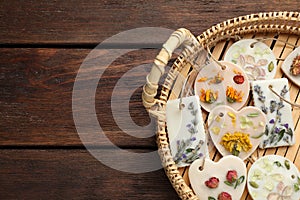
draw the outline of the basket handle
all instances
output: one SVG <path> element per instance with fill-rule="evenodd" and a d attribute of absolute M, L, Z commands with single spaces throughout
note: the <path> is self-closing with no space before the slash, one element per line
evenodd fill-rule
<path fill-rule="evenodd" d="M 182 46 L 184 47 L 183 54 L 185 54 L 192 51 L 192 46 L 198 46 L 199 43 L 193 34 L 188 30 L 184 28 L 180 28 L 172 33 L 168 40 L 164 43 L 161 50 L 155 59 L 150 72 L 146 78 L 146 83 L 143 88 L 143 92 L 142 96 L 143 102 L 144 107 L 148 110 L 157 103 L 155 97 L 157 93 L 159 79 L 163 75 L 165 71 L 165 67 L 172 56 L 173 52 L 179 47 Z"/>

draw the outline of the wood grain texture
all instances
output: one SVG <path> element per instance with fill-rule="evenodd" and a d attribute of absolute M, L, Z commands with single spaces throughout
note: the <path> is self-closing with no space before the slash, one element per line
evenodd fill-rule
<path fill-rule="evenodd" d="M 1 2 L 0 7 L 0 44 L 96 44 L 111 36 L 123 31 L 135 28 L 146 27 L 163 27 L 173 29 L 183 27 L 187 28 L 197 35 L 214 25 L 228 19 L 244 15 L 261 12 L 285 11 L 286 10 L 290 11 L 297 10 L 299 4 L 297 0 L 291 0 L 287 2 L 274 0 L 266 2 L 258 0 L 250 1 L 228 0 L 230 1 L 208 1 L 204 0 L 200 1 L 167 1 L 163 0 L 155 1 L 154 0 L 148 1 L 133 0 L 122 2 L 115 0 L 106 1 L 102 0 L 82 1 L 75 0 L 69 1 L 27 1 L 14 0 Z"/>
<path fill-rule="evenodd" d="M 0 83 L 1 87 L 0 92 L 0 120 L 1 124 L 0 129 L 0 145 L 5 146 L 25 146 L 30 145 L 37 146 L 41 145 L 54 146 L 81 146 L 82 144 L 79 138 L 74 124 L 72 112 L 72 92 L 75 79 L 81 64 L 90 51 L 82 49 L 0 49 Z M 120 129 L 114 118 L 116 114 L 124 118 L 123 122 L 131 122 L 140 127 L 146 126 L 150 123 L 150 119 L 141 102 L 141 87 L 145 80 L 146 75 L 150 69 L 152 61 L 159 50 L 147 50 L 133 51 L 118 58 L 109 66 L 102 66 L 98 62 L 96 67 L 82 72 L 88 76 L 79 82 L 88 89 L 91 79 L 99 79 L 96 95 L 95 104 L 97 116 L 101 127 L 109 139 L 118 146 L 136 146 L 153 148 L 156 146 L 154 137 L 140 139 L 128 135 L 125 130 Z M 117 99 L 129 98 L 129 107 L 130 115 L 128 120 L 126 113 L 122 112 L 112 113 L 111 101 L 114 89 L 120 78 L 125 75 L 129 71 L 135 69 L 140 66 L 144 67 L 138 73 L 134 73 L 131 78 L 127 81 L 128 87 L 132 84 L 141 83 L 133 93 L 123 85 L 122 92 L 113 95 Z M 142 129 L 146 132 L 138 132 L 141 130 L 131 129 L 134 133 L 140 135 L 147 133 L 153 135 L 155 131 L 155 127 Z M 109 50 L 97 50 L 96 53 L 99 58 L 105 57 L 109 57 Z M 103 70 L 102 78 L 96 76 L 91 70 Z M 90 113 L 87 113 L 84 109 L 79 112 L 88 117 Z M 108 145 L 104 142 L 100 141 L 98 144 L 103 146 Z M 120 101 L 118 105 L 126 105 L 126 103 Z M 124 107 L 123 111 L 128 111 Z"/>
<path fill-rule="evenodd" d="M 179 199 L 165 175 L 163 170 L 159 170 L 151 173 L 135 174 L 131 174 L 117 171 L 105 166 L 95 159 L 85 150 L 0 150 L 0 199 L 99 199 L 103 200 L 118 199 Z"/>

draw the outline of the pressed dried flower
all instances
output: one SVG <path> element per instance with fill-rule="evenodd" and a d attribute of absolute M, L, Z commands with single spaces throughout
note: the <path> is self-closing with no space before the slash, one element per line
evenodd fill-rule
<path fill-rule="evenodd" d="M 196 81 L 199 82 L 204 82 L 208 80 L 208 78 L 206 77 L 201 77 L 201 78 Z"/>
<path fill-rule="evenodd" d="M 244 133 L 236 131 L 232 134 L 230 133 L 226 133 L 221 139 L 221 140 L 220 144 L 223 145 L 226 150 L 230 152 L 234 155 L 238 156 L 241 151 L 242 150 L 246 152 L 250 150 L 252 147 L 251 140 L 250 142 L 249 134 Z"/>
<path fill-rule="evenodd" d="M 205 185 L 210 188 L 217 188 L 219 184 L 219 179 L 215 177 L 211 177 L 209 180 L 205 181 Z"/>
<path fill-rule="evenodd" d="M 236 120 L 236 115 L 234 113 L 230 112 L 227 113 L 230 118 L 234 120 Z"/>
<path fill-rule="evenodd" d="M 291 74 L 295 76 L 298 76 L 300 73 L 300 55 L 297 55 L 293 60 L 290 70 Z"/>
<path fill-rule="evenodd" d="M 221 83 L 224 79 L 224 77 L 219 73 L 215 76 L 213 77 L 215 78 L 211 78 L 213 79 L 209 81 L 209 84 L 217 84 Z"/>
<path fill-rule="evenodd" d="M 215 92 L 209 89 L 207 90 L 201 89 L 200 92 L 200 101 L 207 103 L 213 103 L 217 100 L 218 96 L 218 92 L 216 90 Z"/>
<path fill-rule="evenodd" d="M 242 102 L 243 98 L 244 95 L 242 91 L 238 91 L 232 87 L 231 86 L 227 86 L 226 93 L 227 101 L 231 103 L 238 102 Z"/>
<path fill-rule="evenodd" d="M 232 200 L 232 198 L 230 194 L 226 192 L 223 192 L 218 195 L 218 200 Z"/>
<path fill-rule="evenodd" d="M 232 183 L 237 180 L 238 177 L 237 172 L 236 170 L 229 170 L 227 173 L 226 177 L 227 181 L 230 181 L 228 182 Z"/>
<path fill-rule="evenodd" d="M 234 82 L 237 84 L 243 84 L 245 79 L 243 75 L 235 75 L 233 78 Z"/>
<path fill-rule="evenodd" d="M 242 74 L 239 70 L 235 69 L 234 68 L 233 72 L 238 75 L 241 75 Z"/>

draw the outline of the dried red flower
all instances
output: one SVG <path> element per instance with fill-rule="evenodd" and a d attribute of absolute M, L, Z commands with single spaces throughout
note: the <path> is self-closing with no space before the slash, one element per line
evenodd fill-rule
<path fill-rule="evenodd" d="M 232 200 L 232 198 L 230 194 L 226 192 L 223 192 L 218 195 L 218 200 Z"/>
<path fill-rule="evenodd" d="M 243 84 L 244 82 L 244 76 L 242 75 L 235 75 L 233 78 L 234 82 L 237 84 Z"/>
<path fill-rule="evenodd" d="M 238 177 L 237 172 L 236 170 L 229 170 L 227 173 L 226 178 L 228 182 L 232 183 L 236 181 Z"/>
<path fill-rule="evenodd" d="M 205 185 L 210 188 L 217 188 L 219 184 L 219 179 L 215 177 L 211 177 L 209 180 L 205 181 Z"/>

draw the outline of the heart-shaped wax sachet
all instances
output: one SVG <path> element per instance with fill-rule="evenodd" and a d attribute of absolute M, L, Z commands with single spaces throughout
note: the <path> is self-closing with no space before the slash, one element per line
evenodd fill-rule
<path fill-rule="evenodd" d="M 261 158 L 256 161 L 251 167 L 248 174 L 247 184 L 248 190 L 253 199 L 258 200 L 293 200 L 300 199 L 300 175 L 298 170 L 296 166 L 289 160 L 281 156 L 275 155 L 269 155 Z"/>
<path fill-rule="evenodd" d="M 228 199 L 237 200 L 242 196 L 246 183 L 247 172 L 246 167 L 243 161 L 239 158 L 235 156 L 230 155 L 222 158 L 217 162 L 212 161 L 206 157 L 204 164 L 200 159 L 194 161 L 190 167 L 189 172 L 189 176 L 192 187 L 195 193 L 200 199 L 207 200 Z"/>
<path fill-rule="evenodd" d="M 227 105 L 237 110 L 239 110 L 246 102 L 248 98 L 250 88 L 248 79 L 246 75 L 242 69 L 238 66 L 232 63 L 220 61 L 220 65 L 214 62 L 212 62 L 201 69 L 197 76 L 194 87 L 195 89 L 195 94 L 200 97 L 201 105 L 206 111 L 210 112 L 215 106 L 220 105 Z"/>
<path fill-rule="evenodd" d="M 265 114 L 259 109 L 255 107 L 250 106 L 246 107 L 239 111 L 235 111 L 235 110 L 228 106 L 216 106 L 210 113 L 208 119 L 208 127 L 210 135 L 214 144 L 218 150 L 223 156 L 231 154 L 240 157 L 243 161 L 247 158 L 253 153 L 260 143 L 265 130 L 266 122 L 267 120 Z"/>

